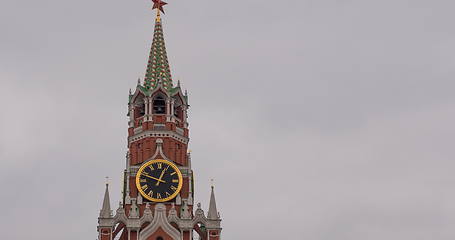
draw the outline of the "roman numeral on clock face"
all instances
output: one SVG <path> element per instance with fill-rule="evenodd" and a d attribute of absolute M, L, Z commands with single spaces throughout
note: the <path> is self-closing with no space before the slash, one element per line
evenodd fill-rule
<path fill-rule="evenodd" d="M 157 167 L 158 169 L 162 169 L 162 163 L 157 163 Z"/>
<path fill-rule="evenodd" d="M 178 179 L 172 179 L 173 184 L 174 183 L 178 183 Z"/>
<path fill-rule="evenodd" d="M 143 191 L 147 190 L 148 186 L 149 185 L 143 185 L 141 186 L 142 190 L 145 190 Z"/>
<path fill-rule="evenodd" d="M 170 189 L 174 191 L 174 192 L 178 190 L 177 189 L 175 186 L 171 186 Z"/>
<path fill-rule="evenodd" d="M 157 193 L 156 196 L 157 199 L 161 199 L 162 198 L 160 193 Z"/>

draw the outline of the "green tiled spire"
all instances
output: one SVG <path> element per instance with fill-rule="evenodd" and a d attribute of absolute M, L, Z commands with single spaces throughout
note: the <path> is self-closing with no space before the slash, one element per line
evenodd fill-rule
<path fill-rule="evenodd" d="M 145 77 L 144 86 L 147 90 L 155 89 L 161 80 L 164 90 L 171 91 L 173 87 L 171 73 L 166 51 L 164 38 L 162 26 L 161 21 L 159 17 L 157 17 L 155 25 L 154 32 L 153 40 L 148 62 L 147 69 Z"/>

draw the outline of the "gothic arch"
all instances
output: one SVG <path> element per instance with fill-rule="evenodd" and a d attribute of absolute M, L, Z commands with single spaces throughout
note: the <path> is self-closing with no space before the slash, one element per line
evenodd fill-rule
<path fill-rule="evenodd" d="M 151 96 L 152 102 L 152 114 L 166 114 L 167 112 L 167 95 L 164 93 L 160 91 L 157 92 L 156 92 Z"/>
<path fill-rule="evenodd" d="M 151 223 L 141 231 L 139 236 L 139 240 L 150 240 L 149 238 L 156 232 L 160 229 L 162 229 L 164 233 L 165 233 L 170 236 L 172 240 L 180 240 L 181 236 L 180 231 L 173 227 L 168 221 L 166 215 L 166 208 L 164 204 L 157 204 L 155 207 L 155 212 L 154 217 Z"/>
<path fill-rule="evenodd" d="M 173 113 L 174 111 L 174 116 L 181 120 L 183 120 L 184 102 L 184 100 L 179 95 L 175 95 L 172 97 L 174 101 L 173 108 L 174 106 Z"/>
<path fill-rule="evenodd" d="M 132 118 L 133 116 L 134 121 L 139 118 L 144 116 L 146 113 L 145 98 L 146 98 L 144 94 L 140 91 L 136 91 L 131 101 L 132 106 L 134 110 L 133 114 Z"/>
<path fill-rule="evenodd" d="M 132 102 L 132 103 L 136 101 L 138 97 L 145 97 L 145 93 L 138 87 L 135 92 L 131 98 L 130 102 Z"/>
<path fill-rule="evenodd" d="M 124 214 L 122 215 L 116 215 L 114 218 L 114 220 L 113 224 L 115 225 L 121 223 L 125 225 L 127 225 L 128 220 L 126 216 Z"/>

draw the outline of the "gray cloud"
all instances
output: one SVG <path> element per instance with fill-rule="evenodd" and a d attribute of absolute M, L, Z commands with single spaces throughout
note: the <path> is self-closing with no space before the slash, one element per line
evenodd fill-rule
<path fill-rule="evenodd" d="M 207 206 L 209 195 L 209 179 L 215 178 L 218 205 L 222 215 L 225 239 L 434 239 L 454 239 L 455 203 L 453 167 L 455 107 L 455 60 L 453 3 L 449 1 L 310 1 L 283 1 L 279 4 L 255 0 L 239 3 L 206 0 L 199 2 L 173 2 L 168 5 L 164 23 L 165 36 L 174 79 L 180 79 L 190 94 L 190 124 L 193 167 L 196 172 L 196 200 Z M 148 1 L 88 1 L 68 2 L 45 0 L 41 1 L 5 1 L 0 4 L 0 103 L 2 111 L 0 119 L 0 201 L 5 208 L 0 219 L 4 237 L 8 239 L 67 239 L 96 238 L 96 222 L 102 199 L 104 176 L 112 176 L 111 197 L 114 207 L 120 196 L 120 180 L 126 149 L 126 109 L 128 91 L 144 73 L 153 30 L 153 14 Z"/>

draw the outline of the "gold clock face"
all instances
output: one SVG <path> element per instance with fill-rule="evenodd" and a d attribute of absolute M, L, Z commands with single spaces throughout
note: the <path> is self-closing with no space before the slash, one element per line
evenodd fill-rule
<path fill-rule="evenodd" d="M 165 202 L 171 200 L 177 196 L 180 191 L 182 187 L 182 175 L 180 171 L 176 165 L 171 162 L 167 160 L 161 159 L 155 159 L 157 160 L 152 160 L 144 164 L 138 171 L 136 178 L 136 185 L 138 190 L 143 197 L 151 201 L 156 202 Z"/>

